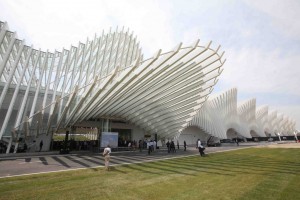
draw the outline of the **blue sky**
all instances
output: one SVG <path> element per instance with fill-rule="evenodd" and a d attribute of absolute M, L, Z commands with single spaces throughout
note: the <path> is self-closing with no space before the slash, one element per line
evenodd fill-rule
<path fill-rule="evenodd" d="M 224 91 L 233 87 L 238 87 L 238 100 L 243 101 L 247 99 L 256 98 L 258 107 L 262 105 L 269 105 L 269 111 L 275 110 L 296 120 L 298 129 L 300 130 L 300 92 L 299 88 L 300 82 L 300 1 L 294 0 L 235 0 L 219 1 L 213 0 L 209 1 L 199 0 L 165 0 L 161 1 L 133 0 L 122 1 L 114 0 L 50 0 L 0 0 L 0 21 L 7 21 L 11 30 L 16 31 L 20 39 L 25 39 L 27 44 L 43 50 L 60 50 L 64 47 L 68 48 L 72 45 L 77 45 L 79 41 L 85 42 L 87 37 L 93 38 L 95 33 L 100 35 L 103 29 L 108 32 L 110 27 L 115 28 L 124 26 L 135 32 L 141 44 L 146 58 L 151 56 L 159 49 L 167 51 L 174 47 L 177 43 L 181 42 L 188 45 L 200 37 L 200 43 L 206 44 L 212 39 L 214 47 L 221 45 L 227 59 L 224 70 L 214 92 Z"/>

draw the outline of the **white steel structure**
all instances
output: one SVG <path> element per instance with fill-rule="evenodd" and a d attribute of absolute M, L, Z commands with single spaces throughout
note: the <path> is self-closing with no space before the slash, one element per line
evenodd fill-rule
<path fill-rule="evenodd" d="M 197 113 L 188 126 L 195 126 L 201 129 L 206 136 L 206 139 L 211 136 L 221 139 L 241 137 L 247 138 L 256 137 L 264 137 L 275 136 L 279 134 L 282 136 L 293 135 L 294 133 L 296 122 L 282 115 L 277 116 L 277 112 L 275 110 L 268 115 L 268 106 L 263 106 L 256 110 L 256 99 L 253 99 L 237 104 L 237 88 L 233 88 L 219 95 L 211 96 L 208 101 L 206 101 L 201 109 Z"/>
<path fill-rule="evenodd" d="M 246 114 L 239 114 L 237 104 L 237 89 L 233 88 L 219 95 L 215 95 L 208 100 L 201 109 L 190 123 L 190 126 L 196 126 L 202 129 L 209 135 L 222 139 L 237 137 L 239 135 L 244 137 L 251 138 L 250 132 L 248 130 L 248 123 L 246 120 Z"/>
<path fill-rule="evenodd" d="M 93 39 L 61 51 L 53 52 L 38 50 L 24 44 L 24 41 L 18 39 L 15 33 L 9 31 L 7 24 L 0 21 L 0 75 L 1 79 L 0 88 L 1 94 L 0 101 L 1 115 L 0 126 L 1 124 L 0 139 L 5 137 L 15 139 L 21 136 L 48 134 L 61 129 L 67 129 L 87 120 L 96 119 L 123 119 L 137 126 L 150 133 L 155 133 L 162 137 L 172 138 L 178 135 L 188 124 L 206 100 L 222 71 L 222 67 L 225 61 L 222 57 L 224 53 L 219 53 L 220 47 L 215 50 L 210 47 L 211 42 L 204 46 L 200 45 L 198 40 L 190 46 L 184 46 L 180 43 L 171 51 L 164 53 L 160 50 L 151 58 L 144 60 L 139 45 L 133 34 L 123 30 L 97 36 Z"/>
<path fill-rule="evenodd" d="M 268 118 L 269 120 L 268 115 L 268 106 L 262 106 L 258 108 L 256 112 L 256 119 L 258 131 L 256 132 L 258 135 L 262 135 L 267 134 L 265 135 L 269 136 L 268 133 L 269 129 L 268 122 L 269 124 Z"/>
<path fill-rule="evenodd" d="M 16 33 L 10 32 L 6 23 L 0 21 L 0 117 L 0 139 L 8 141 L 10 145 L 15 143 L 15 149 L 18 145 L 18 137 L 32 137 L 37 138 L 40 134 L 50 140 L 54 132 L 71 130 L 76 127 L 78 132 L 87 132 L 93 138 L 107 127 L 110 119 L 123 120 L 138 127 L 143 133 L 156 134 L 162 138 L 169 139 L 178 138 L 188 127 L 198 127 L 207 139 L 212 136 L 219 139 L 242 137 L 246 138 L 285 135 L 293 135 L 295 131 L 295 121 L 282 115 L 277 115 L 277 111 L 269 112 L 267 105 L 256 109 L 256 99 L 237 104 L 237 89 L 233 88 L 219 95 L 209 97 L 225 62 L 223 58 L 224 52 L 219 53 L 220 46 L 215 50 L 211 48 L 211 42 L 206 45 L 200 45 L 198 40 L 189 46 L 184 46 L 180 43 L 173 50 L 163 53 L 159 50 L 151 58 L 144 60 L 141 49 L 137 40 L 129 31 L 122 30 L 96 36 L 92 39 L 69 48 L 53 52 L 38 50 L 24 44 L 24 41 L 18 39 Z M 100 126 L 96 125 L 89 129 L 84 129 L 86 122 L 91 123 L 100 119 L 104 122 Z M 194 138 L 190 138 L 192 144 Z"/>
<path fill-rule="evenodd" d="M 264 137 L 265 135 L 258 131 L 258 127 L 256 121 L 256 99 L 251 99 L 247 101 L 242 103 L 238 106 L 238 110 L 240 122 L 240 126 L 243 126 L 243 131 L 244 129 L 247 134 L 248 135 L 243 134 L 247 137 L 249 137 L 249 133 L 250 133 L 250 137 Z"/>

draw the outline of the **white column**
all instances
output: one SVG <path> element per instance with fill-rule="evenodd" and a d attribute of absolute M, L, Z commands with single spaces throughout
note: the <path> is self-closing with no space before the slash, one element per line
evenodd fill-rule
<path fill-rule="evenodd" d="M 62 53 L 58 52 L 60 55 L 59 62 L 57 67 L 55 79 L 54 84 L 52 99 L 52 104 L 50 108 L 48 123 L 47 133 L 48 135 L 49 125 L 51 122 L 53 117 L 52 116 L 54 112 L 54 107 L 56 110 L 57 106 L 57 102 L 58 100 L 56 96 L 57 90 L 59 83 L 60 79 L 61 79 L 60 75 L 61 71 L 61 67 L 65 51 L 65 49 L 61 52 Z"/>
<path fill-rule="evenodd" d="M 89 78 L 90 74 L 90 70 L 92 57 L 93 53 L 93 47 L 94 41 L 91 41 L 89 49 L 90 49 L 87 66 L 84 67 L 87 68 L 86 71 L 86 76 L 85 85 L 87 85 L 90 80 Z"/>
<path fill-rule="evenodd" d="M 64 94 L 68 92 L 67 90 L 66 92 L 66 88 L 68 76 L 67 76 L 70 64 L 69 65 L 70 59 L 71 49 L 70 47 L 70 51 L 67 52 L 67 58 L 64 65 L 65 67 L 65 71 L 63 75 L 62 73 L 63 79 L 63 83 L 61 91 L 61 97 L 62 97 L 60 101 L 60 104 L 58 114 L 58 119 L 59 119 L 61 114 L 64 100 Z M 71 93 L 71 88 L 70 91 Z"/>
<path fill-rule="evenodd" d="M 84 81 L 82 81 L 82 79 L 84 68 L 84 62 L 87 52 L 87 44 L 84 44 L 84 51 L 83 51 L 81 63 L 79 67 L 80 71 L 78 82 L 79 89 L 80 87 L 84 85 Z M 88 44 L 88 39 L 87 42 Z"/>
<path fill-rule="evenodd" d="M 16 129 L 18 127 L 21 121 L 25 108 L 26 102 L 27 102 L 30 89 L 33 78 L 35 75 L 35 73 L 37 65 L 40 55 L 40 50 L 38 54 L 38 55 L 35 61 L 33 68 L 31 72 L 30 77 L 26 90 L 21 106 L 19 110 L 19 111 L 15 125 Z"/>
<path fill-rule="evenodd" d="M 42 114 L 43 116 L 45 112 L 44 108 L 46 107 L 46 105 L 48 94 L 49 88 L 51 83 L 51 79 L 55 61 L 55 53 L 53 53 L 52 56 L 52 60 L 51 65 L 50 67 L 48 76 L 46 86 L 46 90 L 45 90 L 43 102 L 42 107 L 43 108 L 42 110 Z"/>
<path fill-rule="evenodd" d="M 18 92 L 19 94 L 19 89 L 21 84 L 26 71 L 28 67 L 29 61 L 33 51 L 32 52 L 32 48 L 30 48 L 27 58 L 26 57 L 25 65 L 22 72 L 21 76 L 18 81 L 18 83 L 16 87 L 10 104 L 3 123 L 1 128 L 0 135 L 0 139 L 1 139 L 3 134 L 7 127 L 8 122 L 10 118 L 14 105 L 17 98 Z"/>
<path fill-rule="evenodd" d="M 120 61 L 120 69 L 124 69 L 122 68 L 126 66 L 126 64 L 123 64 L 123 60 L 125 49 L 126 44 L 128 36 L 126 35 L 128 35 L 128 31 L 127 31 L 124 37 L 125 37 L 124 40 L 122 50 Z"/>
<path fill-rule="evenodd" d="M 18 53 L 11 68 L 8 80 L 5 83 L 4 89 L 3 90 L 1 94 L 0 101 L 0 109 L 2 105 L 8 89 L 14 75 L 14 73 L 20 60 L 21 55 L 24 47 L 23 40 L 22 43 L 18 51 Z"/>
<path fill-rule="evenodd" d="M 7 147 L 6 154 L 9 154 L 12 143 L 13 139 L 11 136 Z"/>
<path fill-rule="evenodd" d="M 111 44 L 111 48 L 110 49 L 108 62 L 107 67 L 106 74 L 109 74 L 110 70 L 111 72 L 110 66 L 112 54 L 114 45 L 115 37 L 116 33 L 113 33 L 113 38 Z"/>
<path fill-rule="evenodd" d="M 0 32 L 0 44 L 1 44 L 4 38 L 8 28 L 7 23 L 8 22 L 4 22 L 4 24 Z"/>
<path fill-rule="evenodd" d="M 15 37 L 15 33 L 13 33 L 11 37 L 12 37 L 12 40 L 11 40 L 7 49 L 4 55 L 1 63 L 0 64 L 0 76 L 1 78 L 4 69 L 9 58 L 10 54 L 12 50 L 16 39 Z"/>
<path fill-rule="evenodd" d="M 279 136 L 282 135 L 278 132 L 279 141 L 281 141 L 281 137 Z"/>
<path fill-rule="evenodd" d="M 105 44 L 102 58 L 101 67 L 100 74 L 99 72 L 100 77 L 102 77 L 106 74 L 103 75 L 104 67 L 104 62 L 107 50 L 107 46 L 108 40 L 107 42 L 108 38 L 108 33 L 105 37 Z"/>
<path fill-rule="evenodd" d="M 98 46 L 96 57 L 95 65 L 94 66 L 93 73 L 96 75 L 97 68 L 100 67 L 98 65 L 99 55 L 101 51 L 102 39 L 104 37 L 102 37 L 98 38 L 97 48 Z"/>
<path fill-rule="evenodd" d="M 71 103 L 75 97 L 77 93 L 78 89 L 77 85 L 74 90 L 71 94 L 67 103 L 65 106 L 64 111 L 63 109 L 62 113 L 58 119 L 58 121 L 56 129 L 58 130 L 62 122 L 62 121 L 66 114 L 69 109 Z"/>
<path fill-rule="evenodd" d="M 298 142 L 297 133 L 297 129 L 295 132 L 294 130 L 294 134 L 295 136 L 296 142 Z"/>
<path fill-rule="evenodd" d="M 58 96 L 53 103 L 52 105 L 53 109 L 51 110 L 49 114 L 49 118 L 47 126 L 47 130 L 46 135 L 48 135 L 50 131 L 51 126 L 54 114 L 56 113 L 58 106 L 59 100 Z"/>
<path fill-rule="evenodd" d="M 47 50 L 47 53 L 46 53 L 42 67 L 42 69 L 40 69 L 40 73 L 38 79 L 37 87 L 35 91 L 35 94 L 32 105 L 29 117 L 31 117 L 29 120 L 29 124 L 31 125 L 32 120 L 32 116 L 33 116 L 36 106 L 38 97 L 40 90 L 41 85 L 43 77 L 44 71 L 46 67 L 48 59 L 48 54 L 49 54 Z"/>

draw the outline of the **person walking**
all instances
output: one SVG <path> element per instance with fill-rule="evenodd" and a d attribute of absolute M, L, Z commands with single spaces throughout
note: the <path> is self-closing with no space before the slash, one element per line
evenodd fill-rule
<path fill-rule="evenodd" d="M 168 149 L 168 153 L 170 153 L 170 143 L 169 140 L 166 144 L 166 145 Z"/>
<path fill-rule="evenodd" d="M 41 140 L 39 146 L 40 147 L 39 152 L 41 152 L 43 145 L 43 140 Z"/>
<path fill-rule="evenodd" d="M 151 148 L 150 149 L 152 153 L 154 149 L 154 145 L 153 140 L 150 140 L 150 146 Z"/>
<path fill-rule="evenodd" d="M 179 150 L 179 141 L 177 139 L 177 147 Z"/>
<path fill-rule="evenodd" d="M 201 141 L 199 138 L 197 142 L 197 147 L 199 150 L 200 155 L 201 157 L 205 155 L 204 150 L 206 149 L 202 146 Z"/>
<path fill-rule="evenodd" d="M 109 166 L 110 156 L 111 150 L 110 145 L 106 145 L 108 146 L 104 149 L 103 154 L 105 161 L 105 170 L 109 171 Z"/>
<path fill-rule="evenodd" d="M 150 141 L 147 141 L 147 142 L 148 155 L 150 155 L 151 151 L 151 146 Z"/>
<path fill-rule="evenodd" d="M 141 140 L 139 140 L 139 149 L 141 153 L 142 151 L 143 145 L 143 141 Z"/>
<path fill-rule="evenodd" d="M 186 141 L 184 139 L 184 151 L 186 151 Z"/>
<path fill-rule="evenodd" d="M 175 145 L 173 140 L 172 140 L 170 145 L 170 149 L 172 153 L 176 153 Z"/>

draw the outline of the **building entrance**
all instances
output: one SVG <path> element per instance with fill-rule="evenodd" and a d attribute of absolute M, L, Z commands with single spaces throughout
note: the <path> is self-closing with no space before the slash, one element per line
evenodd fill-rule
<path fill-rule="evenodd" d="M 118 132 L 118 146 L 121 147 L 127 147 L 129 142 L 133 141 L 132 140 L 132 136 L 131 129 L 120 129 L 112 128 L 111 131 L 114 132 Z"/>

